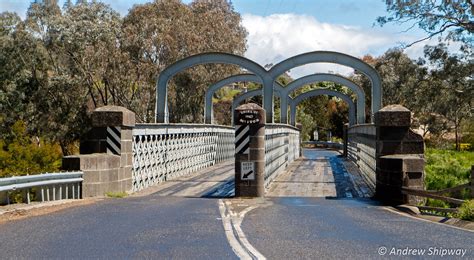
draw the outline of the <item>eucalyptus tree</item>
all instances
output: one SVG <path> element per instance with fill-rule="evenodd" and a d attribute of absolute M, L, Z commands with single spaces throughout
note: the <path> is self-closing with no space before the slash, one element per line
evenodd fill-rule
<path fill-rule="evenodd" d="M 417 26 L 426 32 L 427 36 L 408 44 L 407 47 L 430 38 L 444 34 L 444 40 L 452 40 L 461 41 L 471 45 L 474 41 L 474 2 L 471 0 L 455 0 L 451 1 L 441 0 L 402 1 L 401 1 L 386 0 L 388 15 L 379 17 L 377 19 L 378 24 L 383 25 L 389 23 L 406 24 L 409 29 Z"/>
<path fill-rule="evenodd" d="M 447 120 L 451 122 L 454 129 L 456 148 L 458 151 L 460 148 L 460 131 L 463 123 L 467 120 L 472 118 L 474 103 L 474 54 L 471 48 L 465 47 L 463 53 L 459 54 L 449 53 L 445 44 L 440 44 L 436 46 L 425 46 L 425 55 L 428 65 L 431 67 L 430 74 L 431 95 L 435 97 L 434 102 L 434 111 L 439 114 L 443 115 Z M 425 94 L 430 93 L 426 90 Z"/>
<path fill-rule="evenodd" d="M 245 50 L 245 39 L 246 33 L 240 22 L 240 15 L 234 11 L 230 3 L 224 0 L 214 1 L 198 0 L 186 5 L 177 0 L 156 0 L 152 2 L 140 5 L 135 5 L 124 19 L 122 30 L 122 47 L 130 56 L 130 60 L 134 64 L 137 82 L 136 95 L 140 97 L 140 121 L 151 121 L 154 109 L 156 76 L 167 66 L 181 59 L 197 53 L 216 51 L 242 55 Z M 172 82 L 172 87 L 169 92 L 170 110 L 173 110 L 171 121 L 180 122 L 196 122 L 201 120 L 203 108 L 204 92 L 209 85 L 227 76 L 238 72 L 239 68 L 226 65 L 199 65 L 177 75 Z"/>

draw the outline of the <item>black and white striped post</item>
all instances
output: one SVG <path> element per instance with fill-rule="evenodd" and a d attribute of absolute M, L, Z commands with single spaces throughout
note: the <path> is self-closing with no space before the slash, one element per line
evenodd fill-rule
<path fill-rule="evenodd" d="M 121 130 L 120 126 L 108 126 L 106 129 L 106 145 L 107 153 L 112 154 L 120 155 L 121 153 Z"/>
<path fill-rule="evenodd" d="M 265 156 L 265 125 L 266 119 L 265 114 L 265 110 L 255 103 L 250 103 L 237 107 L 234 112 L 234 116 L 236 124 L 235 129 L 235 197 L 264 197 L 264 178 Z"/>

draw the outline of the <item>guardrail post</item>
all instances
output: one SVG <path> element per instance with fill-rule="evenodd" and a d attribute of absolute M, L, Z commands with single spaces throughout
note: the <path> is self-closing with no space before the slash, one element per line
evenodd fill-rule
<path fill-rule="evenodd" d="M 411 117 L 411 111 L 400 105 L 390 105 L 382 109 L 375 113 L 376 139 L 376 198 L 385 203 L 395 205 L 408 203 L 415 204 L 419 201 L 413 196 L 409 196 L 402 194 L 402 186 L 419 189 L 424 189 L 424 145 L 423 138 L 410 129 Z"/>
<path fill-rule="evenodd" d="M 104 106 L 96 109 L 92 115 L 92 128 L 81 143 L 80 149 L 81 155 L 63 157 L 63 170 L 79 170 L 84 172 L 83 179 L 84 177 L 82 192 L 83 197 L 103 196 L 106 192 L 127 192 L 132 190 L 132 130 L 135 125 L 135 114 L 127 109 L 122 107 L 114 106 Z"/>
<path fill-rule="evenodd" d="M 264 197 L 264 192 L 265 157 L 265 123 L 266 121 L 265 110 L 256 104 L 251 103 L 240 106 L 234 110 L 235 126 L 235 197 Z"/>

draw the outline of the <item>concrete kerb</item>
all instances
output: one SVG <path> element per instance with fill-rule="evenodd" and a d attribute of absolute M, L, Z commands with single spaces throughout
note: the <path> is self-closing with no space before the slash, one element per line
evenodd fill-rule
<path fill-rule="evenodd" d="M 389 206 L 382 206 L 381 209 L 385 210 L 392 213 L 420 221 L 432 223 L 436 224 L 450 227 L 456 229 L 470 232 L 474 232 L 474 222 L 470 221 L 467 221 L 455 218 L 449 218 L 429 215 L 425 215 L 421 213 L 416 215 L 417 210 L 412 210 L 406 207 L 406 205 L 401 205 L 401 209 L 398 205 L 397 207 Z"/>

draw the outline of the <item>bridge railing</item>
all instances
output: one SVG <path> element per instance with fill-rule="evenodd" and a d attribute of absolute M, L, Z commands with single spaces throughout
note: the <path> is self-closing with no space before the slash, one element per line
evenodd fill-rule
<path fill-rule="evenodd" d="M 348 138 L 347 147 L 347 154 L 348 158 L 352 160 L 364 174 L 364 176 L 367 182 L 371 187 L 375 188 L 376 182 L 376 126 L 373 124 L 360 124 L 349 127 L 347 131 Z"/>
<path fill-rule="evenodd" d="M 266 124 L 265 127 L 265 188 L 269 185 L 274 178 L 292 162 L 299 157 L 300 151 L 300 130 L 292 126 L 283 124 Z"/>
<path fill-rule="evenodd" d="M 60 173 L 48 173 L 24 176 L 19 176 L 4 178 L 0 178 L 0 202 L 10 204 L 9 193 L 19 191 L 24 201 L 29 204 L 32 200 L 44 202 L 45 201 L 52 201 L 66 199 L 77 199 L 82 198 L 81 188 L 83 180 L 83 172 L 62 172 Z M 32 196 L 33 188 L 35 196 Z"/>
<path fill-rule="evenodd" d="M 133 156 L 133 166 L 132 170 L 133 186 L 133 191 L 137 191 L 160 182 L 172 179 L 213 165 L 234 158 L 234 128 L 225 126 L 196 124 L 137 124 L 133 130 L 132 150 Z"/>

